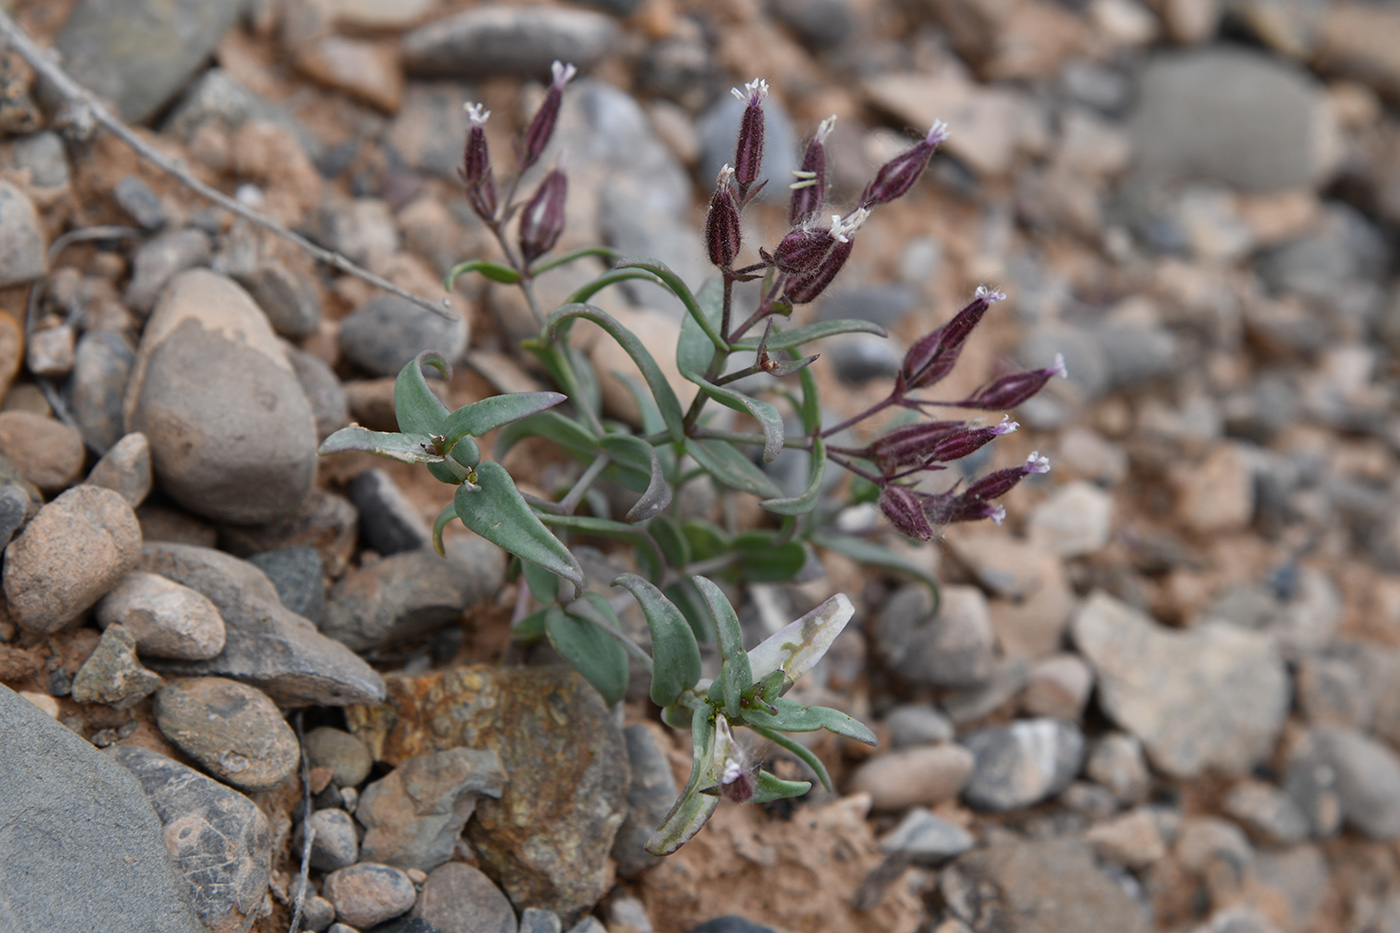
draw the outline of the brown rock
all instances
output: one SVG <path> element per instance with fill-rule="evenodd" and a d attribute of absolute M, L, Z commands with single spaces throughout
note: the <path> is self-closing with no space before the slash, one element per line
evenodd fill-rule
<path fill-rule="evenodd" d="M 79 670 L 72 684 L 72 697 L 78 703 L 101 703 L 117 709 L 130 709 L 161 686 L 160 676 L 142 667 L 136 659 L 136 638 L 119 624 L 107 628 L 93 653 Z"/>
<path fill-rule="evenodd" d="M 274 703 L 263 693 L 252 687 L 218 677 L 202 677 L 164 686 L 155 697 L 154 714 L 161 732 L 221 781 L 247 791 L 271 790 L 294 773 L 300 761 L 299 743 Z"/>
<path fill-rule="evenodd" d="M 153 480 L 149 444 L 144 434 L 136 432 L 124 436 L 105 453 L 89 473 L 86 483 L 118 491 L 134 509 L 142 503 L 151 490 Z"/>
<path fill-rule="evenodd" d="M 337 36 L 324 36 L 313 40 L 298 50 L 296 62 L 299 69 L 314 80 L 333 89 L 344 91 L 366 103 L 389 113 L 397 111 L 403 98 L 404 80 L 395 44 L 354 39 Z"/>
<path fill-rule="evenodd" d="M 0 400 L 3 400 L 19 370 L 24 354 L 24 343 L 21 329 L 13 317 L 6 313 L 0 312 Z"/>
<path fill-rule="evenodd" d="M 934 806 L 955 798 L 971 777 L 975 762 L 974 755 L 961 745 L 952 743 L 896 750 L 868 760 L 854 774 L 850 783 L 851 792 L 871 794 L 873 807 L 878 810 L 900 810 L 917 805 Z"/>
<path fill-rule="evenodd" d="M 1212 534 L 1245 529 L 1253 516 L 1254 500 L 1253 474 L 1249 464 L 1238 446 L 1226 443 L 1212 453 L 1202 464 L 1186 473 L 1177 507 L 1177 519 L 1191 531 L 1202 534 Z"/>
<path fill-rule="evenodd" d="M 97 622 L 105 628 L 118 622 L 132 634 L 141 653 L 160 657 L 198 660 L 216 657 L 226 644 L 224 623 L 213 603 L 201 593 L 155 574 L 135 571 L 127 575 L 97 606 Z"/>
<path fill-rule="evenodd" d="M 0 454 L 14 463 L 28 480 L 45 492 L 50 494 L 63 490 L 76 481 L 81 474 L 85 453 L 81 437 L 56 419 L 22 411 L 0 411 Z"/>

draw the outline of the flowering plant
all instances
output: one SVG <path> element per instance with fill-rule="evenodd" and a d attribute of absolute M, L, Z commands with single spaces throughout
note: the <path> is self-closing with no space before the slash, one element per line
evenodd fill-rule
<path fill-rule="evenodd" d="M 523 582 L 514 629 L 520 639 L 545 638 L 613 704 L 626 693 L 630 657 L 651 674 L 650 696 L 672 726 L 691 729 L 694 767 L 681 797 L 647 846 L 655 854 L 671 853 L 699 830 L 722 798 L 763 801 L 805 793 L 810 785 L 751 768 L 732 730 L 746 727 L 800 758 L 829 787 L 821 761 L 784 733 L 824 730 L 873 745 L 871 730 L 837 710 L 804 706 L 783 695 L 821 657 L 854 612 L 846 596 L 836 595 L 750 651 L 745 651 L 737 614 L 714 576 L 740 583 L 789 581 L 823 548 L 919 577 L 921 572 L 894 552 L 831 528 L 830 516 L 862 495 L 874 500 L 896 529 L 926 541 L 947 523 L 1005 516 L 997 500 L 1027 475 L 1049 469 L 1037 453 L 1022 464 L 937 493 L 920 489 L 919 481 L 1017 428 L 1014 421 L 933 420 L 895 426 L 859 446 L 837 445 L 835 436 L 895 406 L 919 415 L 935 407 L 1005 411 L 1035 395 L 1064 365 L 1007 375 L 962 399 L 936 400 L 923 395 L 951 372 L 969 335 L 1002 294 L 982 287 L 952 319 L 912 344 L 888 396 L 850 419 L 825 427 L 807 345 L 841 333 L 884 333 L 869 322 L 847 319 L 789 327 L 795 309 L 820 297 L 844 267 L 871 212 L 909 192 L 949 130 L 939 121 L 914 145 L 880 167 L 851 210 L 822 219 L 827 203 L 825 144 L 836 118 L 825 120 L 805 149 L 789 201 L 789 232 L 744 265 L 741 214 L 761 192 L 766 82 L 758 79 L 733 92 L 744 102 L 733 162 L 720 170 L 704 221 L 704 246 L 719 275 L 697 293 L 665 264 L 594 246 L 550 256 L 564 228 L 567 178 L 562 160 L 547 172 L 527 199 L 516 200 L 522 174 L 541 159 L 553 133 L 573 67 L 554 63 L 552 82 L 517 151 L 515 175 L 502 196 L 483 128 L 490 113 L 472 103 L 461 175 L 469 203 L 497 239 L 505 262 L 474 259 L 452 269 L 446 284 L 469 272 L 521 289 L 539 330 L 522 347 L 536 357 L 559 391 L 504 394 L 448 411 L 424 379 L 425 366 L 451 378 L 447 359 L 429 351 L 402 369 L 394 389 L 399 432 L 384 433 L 353 426 L 328 437 L 321 451 L 360 450 L 421 464 L 457 491 L 433 528 L 439 549 L 443 527 L 454 518 L 517 557 Z M 646 344 L 593 300 L 605 289 L 628 280 L 648 282 L 675 295 L 687 311 L 675 351 L 677 370 L 699 390 L 684 408 Z M 625 633 L 611 600 L 587 588 L 582 567 L 565 540 L 580 535 L 611 537 L 631 545 L 637 571 L 610 581 L 640 603 L 650 634 L 651 653 Z M 583 465 L 568 487 L 550 498 L 525 497 L 499 460 L 484 460 L 476 439 L 497 427 L 496 458 L 526 437 L 548 437 Z M 630 385 L 640 413 L 641 431 L 606 416 L 592 365 L 569 342 L 577 320 L 592 321 L 631 357 L 643 379 Z M 704 477 L 727 496 L 752 494 L 774 518 L 773 526 L 743 530 L 676 514 L 674 490 Z M 611 264 L 546 316 L 537 300 L 533 283 L 554 268 L 600 258 Z M 786 496 L 747 451 L 768 462 L 793 449 L 809 453 L 808 482 L 798 494 Z M 600 480 L 614 480 L 639 496 L 621 519 L 609 514 L 605 498 L 589 495 Z M 826 473 L 831 463 L 866 482 L 834 505 Z M 758 308 L 740 321 L 735 311 L 735 285 L 761 280 Z M 715 420 L 711 402 L 753 420 L 758 430 L 728 431 Z M 699 643 L 716 641 L 721 661 L 717 677 L 703 682 Z M 784 410 L 802 426 L 796 436 L 785 428 Z M 762 382 L 762 374 L 796 382 Z"/>

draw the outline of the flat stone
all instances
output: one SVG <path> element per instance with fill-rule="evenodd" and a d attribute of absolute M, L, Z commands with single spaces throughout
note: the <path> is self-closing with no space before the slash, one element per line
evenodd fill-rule
<path fill-rule="evenodd" d="M 346 92 L 350 96 L 390 114 L 395 113 L 401 104 L 404 87 L 404 77 L 399 65 L 398 50 L 393 44 L 334 35 L 328 35 L 315 38 L 297 48 L 296 65 L 301 72 L 326 87 Z"/>
<path fill-rule="evenodd" d="M 975 764 L 975 755 L 961 745 L 944 744 L 895 750 L 876 756 L 861 764 L 851 777 L 850 786 L 852 792 L 871 794 L 873 807 L 878 810 L 894 811 L 917 805 L 934 806 L 954 799 L 970 780 Z"/>
<path fill-rule="evenodd" d="M 1072 653 L 1061 653 L 1036 661 L 1032 666 L 1023 701 L 1024 707 L 1031 715 L 1075 722 L 1079 720 L 1083 713 L 1093 686 L 1093 673 L 1083 659 Z"/>
<path fill-rule="evenodd" d="M 409 28 L 425 18 L 435 9 L 434 0 L 335 0 L 330 5 L 330 14 L 337 24 L 363 30 L 380 31 L 395 31 Z"/>
<path fill-rule="evenodd" d="M 979 809 L 1003 812 L 1032 806 L 1064 790 L 1079 773 L 1084 751 L 1084 737 L 1078 726 L 1063 721 L 1042 718 L 1017 721 L 1009 725 L 979 730 L 961 741 L 976 759 L 972 775 L 963 791 L 963 797 L 971 805 Z"/>
<path fill-rule="evenodd" d="M 881 609 L 874 633 L 874 649 L 883 663 L 902 678 L 917 686 L 972 686 L 986 681 L 992 673 L 995 641 L 988 614 L 986 597 L 977 588 L 964 586 L 945 586 L 940 588 L 941 600 L 938 614 L 931 619 L 926 618 L 931 605 L 927 589 L 921 585 L 909 584 L 895 592 Z"/>
<path fill-rule="evenodd" d="M 68 405 L 84 442 L 94 450 L 104 452 L 117 442 L 125 433 L 122 403 L 135 361 L 135 352 L 121 332 L 108 330 L 89 330 L 80 337 L 76 347 L 73 373 L 65 389 Z"/>
<path fill-rule="evenodd" d="M 300 509 L 293 513 L 261 525 L 224 525 L 219 528 L 219 544 L 231 553 L 246 557 L 258 553 L 303 546 L 315 548 L 321 555 L 325 574 L 333 579 L 343 576 L 355 551 L 358 533 L 358 513 L 351 502 L 333 493 L 318 490 L 313 492 Z"/>
<path fill-rule="evenodd" d="M 163 490 L 188 510 L 218 520 L 248 524 L 270 521 L 296 512 L 311 493 L 315 470 L 315 430 L 310 408 L 265 317 L 242 289 L 228 279 L 205 270 L 191 270 L 176 277 L 164 293 L 144 331 L 126 403 L 127 428 L 147 434 L 155 472 Z M 252 404 L 228 405 L 230 398 L 249 399 Z"/>
<path fill-rule="evenodd" d="M 931 706 L 924 704 L 905 704 L 893 708 L 886 716 L 885 723 L 889 731 L 891 745 L 896 748 L 951 742 L 955 733 L 954 726 L 947 716 Z"/>
<path fill-rule="evenodd" d="M 251 799 L 156 752 L 135 746 L 112 746 L 106 754 L 137 777 L 164 827 L 164 841 L 174 865 L 190 886 L 196 912 L 209 930 L 221 933 L 245 933 L 263 913 L 272 856 L 272 833 L 266 818 Z"/>
<path fill-rule="evenodd" d="M 29 371 L 34 375 L 56 379 L 67 375 L 73 369 L 76 333 L 69 324 L 59 324 L 54 326 L 37 329 L 32 332 L 26 350 L 26 361 Z"/>
<path fill-rule="evenodd" d="M 379 675 L 345 646 L 319 633 L 311 622 L 283 607 L 270 580 L 253 565 L 209 548 L 161 542 L 147 545 L 140 567 L 198 591 L 214 603 L 225 623 L 226 639 L 224 650 L 214 658 L 200 661 L 168 662 L 161 668 L 190 675 L 210 674 L 231 677 L 253 684 L 282 704 L 343 706 L 349 703 L 377 702 L 383 698 L 384 685 Z"/>
<path fill-rule="evenodd" d="M 1103 549 L 1110 542 L 1113 525 L 1113 501 L 1111 496 L 1093 484 L 1078 481 L 1057 489 L 1034 509 L 1028 521 L 1028 536 L 1033 543 L 1066 558 L 1085 556 Z"/>
<path fill-rule="evenodd" d="M 402 871 L 388 866 L 364 862 L 334 871 L 324 879 L 322 893 L 335 907 L 337 918 L 360 929 L 367 929 L 404 913 L 413 906 L 416 895 L 412 882 Z"/>
<path fill-rule="evenodd" d="M 887 852 L 904 854 L 917 864 L 937 866 L 972 849 L 975 843 L 973 836 L 964 828 L 941 817 L 924 807 L 913 807 L 898 825 L 880 840 L 881 848 Z"/>
<path fill-rule="evenodd" d="M 158 689 L 162 682 L 158 675 L 142 667 L 136 659 L 137 641 L 133 634 L 120 625 L 110 625 L 105 630 L 95 649 L 73 679 L 72 698 L 78 703 L 101 703 L 117 709 L 129 709 Z"/>
<path fill-rule="evenodd" d="M 431 77 L 479 77 L 509 75 L 537 78 L 548 75 L 551 62 L 558 60 L 575 64 L 580 70 L 588 71 L 613 49 L 621 33 L 615 20 L 597 12 L 555 7 L 531 9 L 489 5 L 442 18 L 405 35 L 402 40 L 403 64 L 410 74 Z"/>
<path fill-rule="evenodd" d="M 149 656 L 193 660 L 201 660 L 215 657 L 223 650 L 225 642 L 224 622 L 212 602 L 198 592 L 155 574 L 132 571 L 98 603 L 96 615 L 99 626 L 120 625 L 134 637 L 138 652 Z"/>
<path fill-rule="evenodd" d="M 274 703 L 264 694 L 252 687 L 222 678 L 204 677 L 181 681 L 162 688 L 155 698 L 154 715 L 162 734 L 218 778 L 241 789 L 252 791 L 271 790 L 294 774 L 300 762 L 299 743 Z"/>
<path fill-rule="evenodd" d="M 1289 709 L 1290 689 L 1282 661 L 1266 637 L 1225 624 L 1207 622 L 1183 633 L 1166 630 L 1137 610 L 1102 592 L 1095 592 L 1083 603 L 1071 628 L 1075 642 L 1096 673 L 1099 703 L 1110 718 L 1142 740 L 1154 765 L 1174 776 L 1189 779 L 1211 768 L 1229 774 L 1243 774 L 1269 754 Z"/>
<path fill-rule="evenodd" d="M 125 435 L 107 450 L 88 474 L 86 483 L 117 491 L 134 510 L 142 503 L 151 490 L 153 479 L 150 457 L 149 444 L 144 434 L 138 432 Z"/>
<path fill-rule="evenodd" d="M 366 829 L 361 852 L 365 860 L 402 867 L 431 871 L 451 858 L 458 839 L 480 796 L 500 798 L 506 779 L 499 755 L 494 751 L 482 751 L 466 748 L 453 748 L 440 752 L 417 756 L 407 760 L 386 777 L 369 785 L 363 792 L 355 814 Z"/>
<path fill-rule="evenodd" d="M 518 933 L 515 911 L 505 896 L 487 876 L 474 867 L 457 862 L 450 862 L 435 869 L 428 875 L 416 913 L 440 933 Z"/>
<path fill-rule="evenodd" d="M 1310 833 L 1310 826 L 1307 816 L 1293 799 L 1281 789 L 1261 781 L 1247 780 L 1232 787 L 1221 804 L 1224 813 L 1239 822 L 1255 838 L 1268 845 L 1291 845 L 1306 841 Z"/>
<path fill-rule="evenodd" d="M 132 509 L 118 493 L 97 487 L 80 486 L 67 491 L 43 507 L 5 551 L 3 584 L 10 617 L 23 628 L 40 633 L 52 633 L 93 605 L 135 567 L 140 555 L 141 533 Z"/>
<path fill-rule="evenodd" d="M 0 917 L 7 930 L 112 930 L 139 929 L 153 933 L 207 933 L 191 906 L 184 882 L 173 872 L 162 841 L 162 824 L 136 777 L 25 698 L 0 685 L 0 786 L 0 850 L 6 853 L 0 880 Z"/>
<path fill-rule="evenodd" d="M 7 181 L 0 181 L 0 287 L 33 281 L 45 273 L 47 244 L 41 230 L 34 204 L 24 192 Z"/>
<path fill-rule="evenodd" d="M 1141 870 L 1167 855 L 1168 849 L 1158 821 L 1149 809 L 1139 808 L 1126 814 L 1090 827 L 1083 837 L 1101 860 L 1133 870 Z"/>
<path fill-rule="evenodd" d="M 24 477 L 46 493 L 56 494 L 76 482 L 82 471 L 85 454 L 82 438 L 57 419 L 23 411 L 0 411 L 0 453 L 17 466 Z"/>
<path fill-rule="evenodd" d="M 467 826 L 467 836 L 482 862 L 514 904 L 532 904 L 568 917 L 593 907 L 612 883 L 605 859 L 624 814 L 628 778 L 624 738 L 595 690 L 575 672 L 561 668 L 506 669 L 473 667 L 416 676 L 389 675 L 390 700 L 385 706 L 347 708 L 348 727 L 368 743 L 374 758 L 395 765 L 417 755 L 459 746 L 498 751 L 509 779 L 500 800 L 478 799 L 475 817 Z"/>
<path fill-rule="evenodd" d="M 455 362 L 466 348 L 468 335 L 465 319 L 458 317 L 448 320 L 398 296 L 384 294 L 373 297 L 342 319 L 338 339 L 339 347 L 344 357 L 371 375 L 385 377 L 396 376 L 403 367 L 424 350 L 438 351 L 451 362 Z"/>
<path fill-rule="evenodd" d="M 626 727 L 623 732 L 628 754 L 630 773 L 627 791 L 627 813 L 614 841 L 611 853 L 621 877 L 633 877 L 656 863 L 658 858 L 644 851 L 644 847 L 657 827 L 662 823 L 676 799 L 679 790 L 665 750 L 647 725 L 638 723 Z"/>

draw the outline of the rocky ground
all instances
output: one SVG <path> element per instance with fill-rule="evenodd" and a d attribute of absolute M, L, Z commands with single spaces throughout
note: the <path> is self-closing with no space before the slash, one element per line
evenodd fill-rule
<path fill-rule="evenodd" d="M 1008 362 L 1041 367 L 1063 352 L 1071 376 L 1016 412 L 1023 428 L 974 457 L 980 471 L 1045 451 L 1054 469 L 1010 495 L 1005 526 L 953 526 L 935 547 L 900 546 L 878 515 L 852 509 L 840 522 L 891 543 L 945 582 L 940 615 L 924 626 L 925 590 L 829 553 L 818 580 L 736 593 L 754 640 L 838 590 L 856 600 L 857 618 L 802 690 L 875 725 L 879 749 L 819 741 L 838 786 L 785 807 L 724 806 L 697 839 L 661 863 L 639 851 L 689 766 L 687 742 L 658 724 L 643 691 L 611 711 L 583 681 L 509 642 L 517 591 L 496 548 L 460 532 L 438 559 L 426 530 L 451 493 L 414 469 L 344 454 L 317 462 L 317 440 L 350 421 L 392 430 L 392 375 L 427 347 L 457 360 L 453 404 L 543 383 L 513 349 L 529 317 L 511 291 L 465 279 L 450 299 L 454 323 L 340 273 L 203 201 L 102 132 L 88 138 L 12 53 L 0 65 L 0 517 L 4 594 L 0 611 L 0 928 L 282 932 L 291 921 L 307 824 L 314 828 L 303 930 L 665 933 L 755 931 L 1400 931 L 1400 414 L 1395 399 L 1400 323 L 1393 244 L 1400 215 L 1400 6 L 1291 0 L 608 0 L 595 7 L 468 4 L 459 0 L 14 0 L 3 7 L 157 146 L 202 179 L 413 292 L 433 297 L 456 261 L 496 255 L 455 181 L 469 99 L 485 101 L 498 159 L 539 100 L 553 59 L 579 65 L 555 142 L 570 153 L 569 246 L 601 242 L 662 258 L 697 284 L 707 272 L 697 234 L 708 184 L 733 147 L 734 86 L 761 75 L 771 83 L 768 168 L 779 189 L 818 120 L 841 117 L 829 147 L 838 210 L 877 165 L 940 117 L 954 133 L 917 189 L 868 223 L 841 286 L 814 314 L 876 320 L 893 338 L 833 340 L 817 365 L 835 418 L 883 396 L 909 342 L 947 318 L 980 282 L 1009 294 L 972 342 L 953 381 L 970 389 Z M 609 307 L 660 351 L 676 334 L 680 310 L 649 291 L 625 291 Z M 506 460 L 525 487 L 546 492 L 577 468 L 541 445 Z M 606 341 L 588 349 L 603 373 L 627 365 Z M 752 219 L 773 238 L 786 210 L 773 202 Z M 609 383 L 608 405 L 625 418 L 629 397 Z"/>

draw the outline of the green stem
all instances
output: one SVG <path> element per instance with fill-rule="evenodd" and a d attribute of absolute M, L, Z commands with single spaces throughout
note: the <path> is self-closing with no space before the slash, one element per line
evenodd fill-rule
<path fill-rule="evenodd" d="M 586 492 L 611 462 L 611 456 L 604 452 L 596 456 L 563 499 L 558 502 L 559 514 L 573 514 Z"/>
<path fill-rule="evenodd" d="M 819 436 L 824 439 L 873 415 L 895 403 L 895 398 L 892 393 L 889 397 L 858 414 L 830 428 L 822 430 Z"/>

